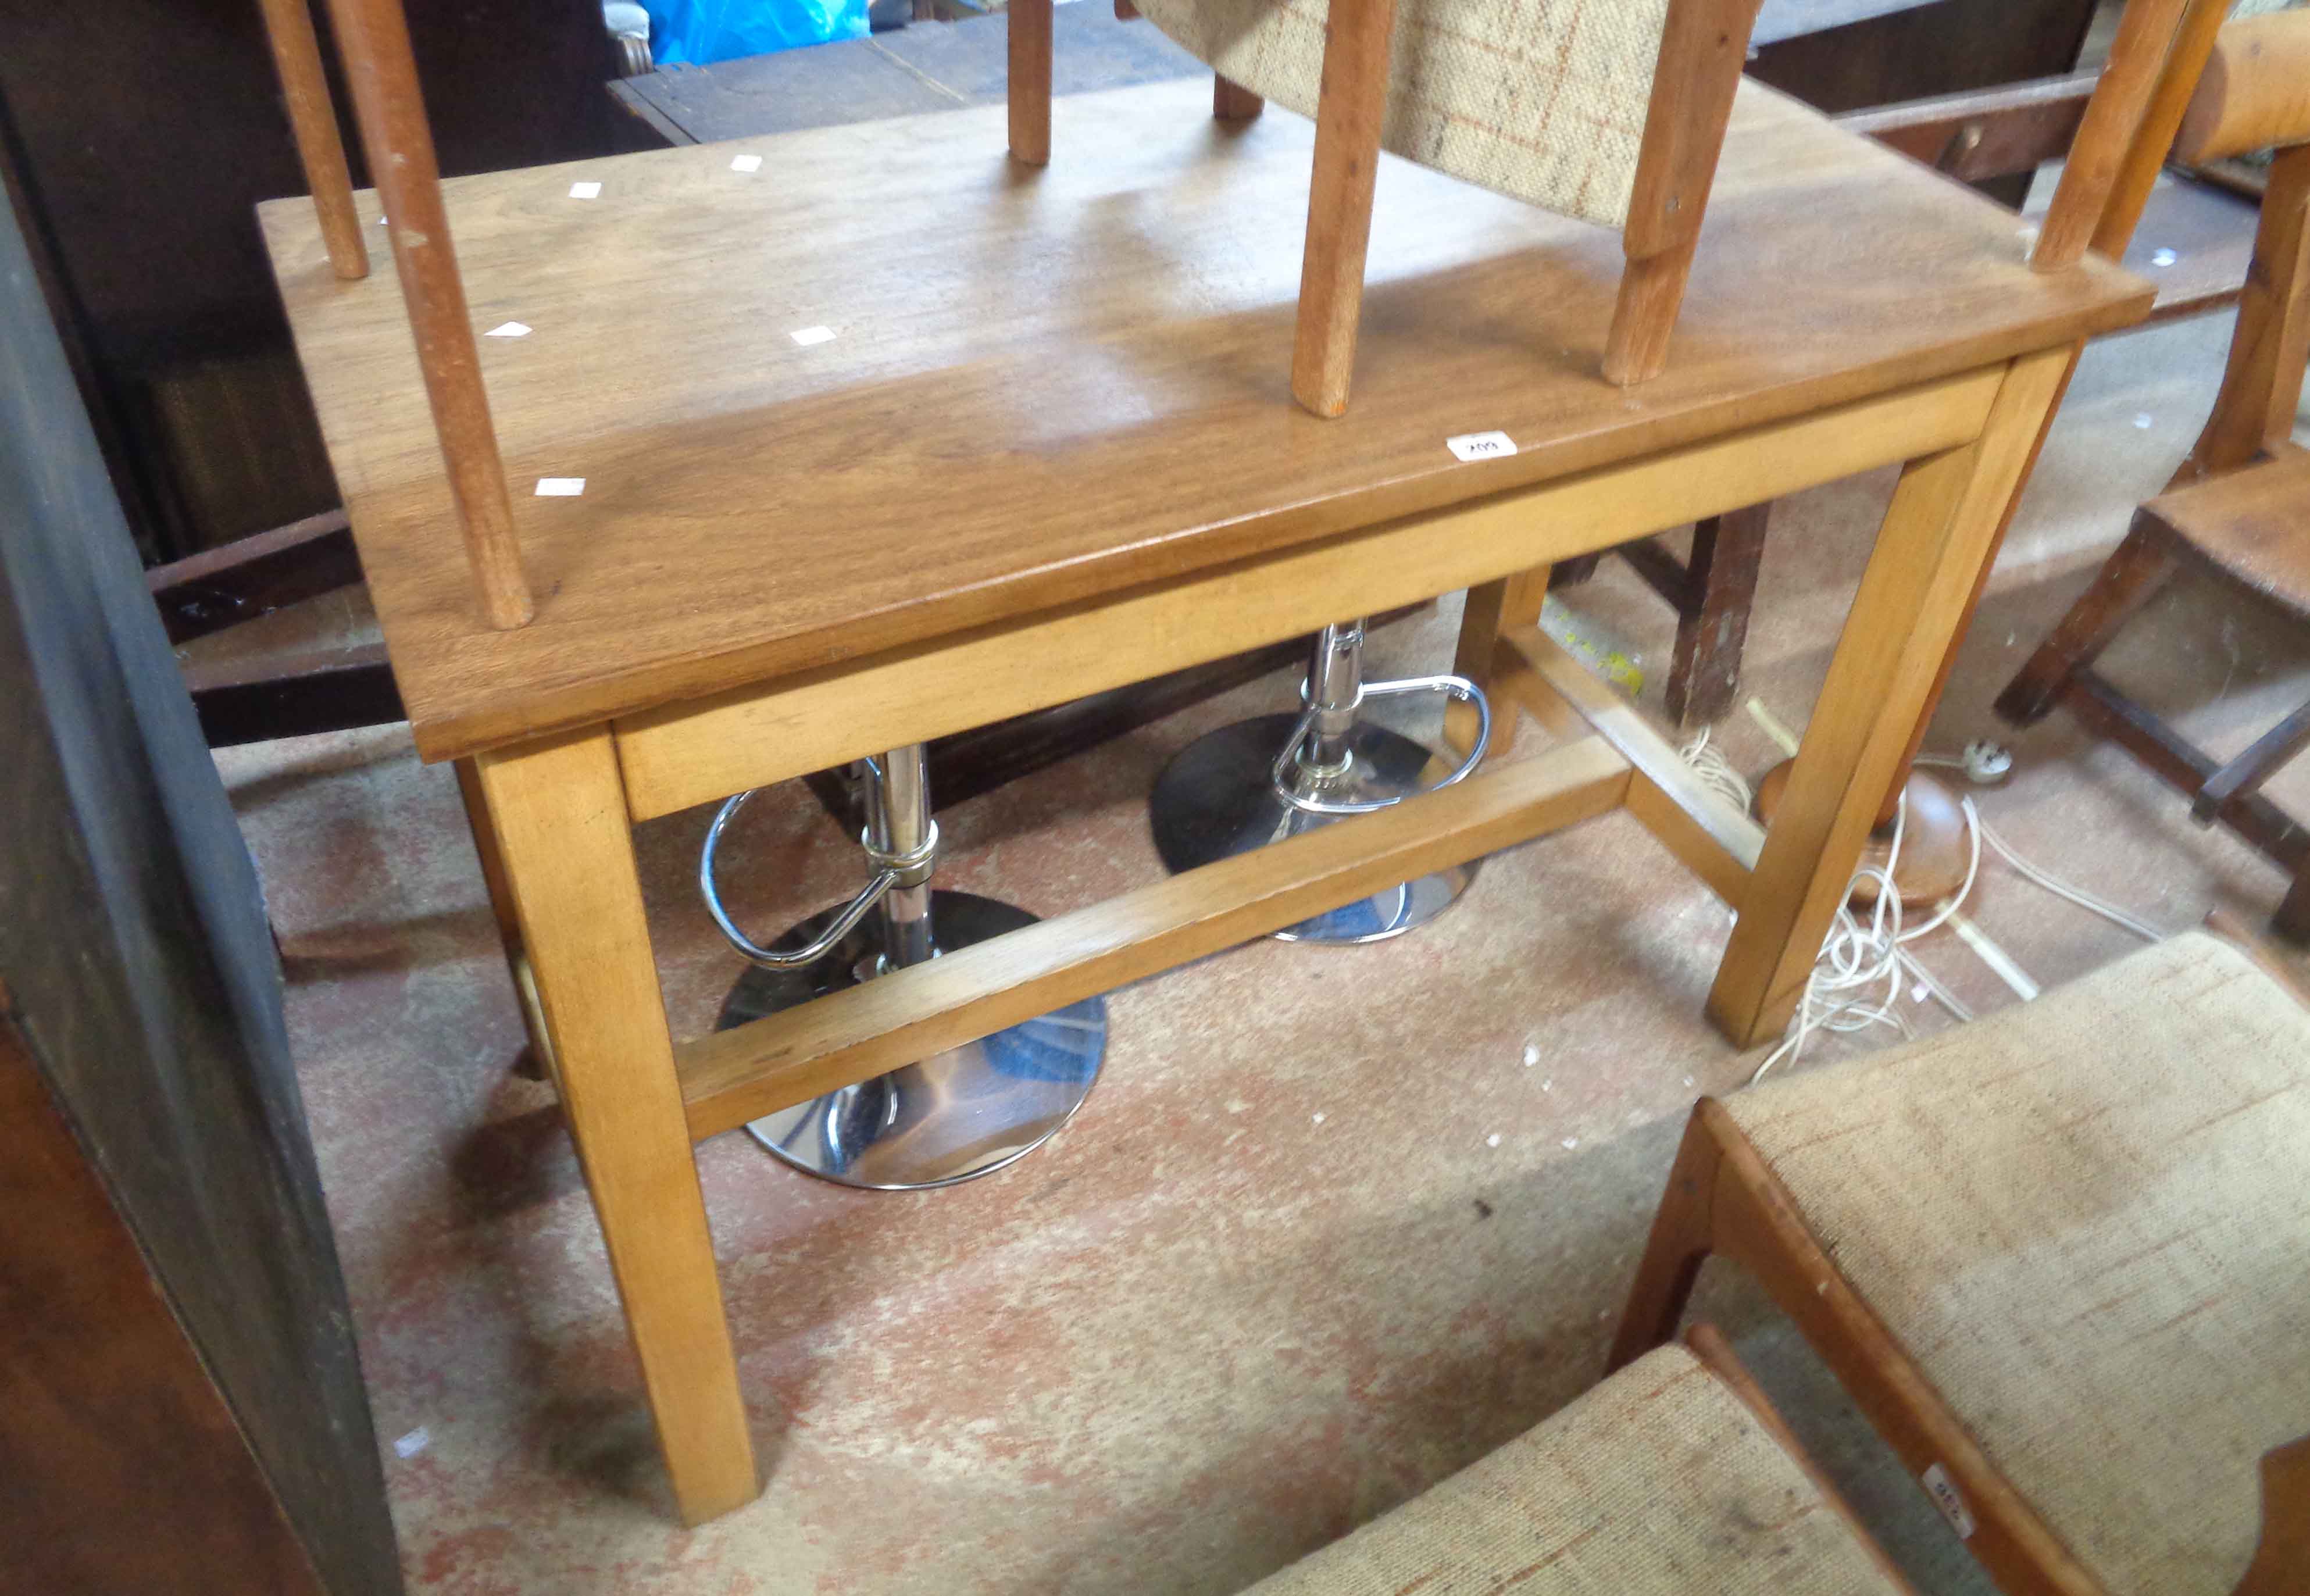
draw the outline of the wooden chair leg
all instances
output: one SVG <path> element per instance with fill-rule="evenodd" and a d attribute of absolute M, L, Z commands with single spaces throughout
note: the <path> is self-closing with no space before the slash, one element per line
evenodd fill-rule
<path fill-rule="evenodd" d="M 367 277 L 370 266 L 354 204 L 351 177 L 306 0 L 262 0 L 262 16 L 290 115 L 292 132 L 317 214 L 320 230 L 336 276 L 348 281 Z"/>
<path fill-rule="evenodd" d="M 1722 1115 L 1703 1112 L 1715 1106 L 1705 1098 L 1689 1118 L 1643 1253 L 1607 1364 L 1606 1374 L 1613 1373 L 1673 1340 L 1703 1264 L 1715 1249 L 1712 1207 L 1723 1156 L 1716 1129 Z"/>
<path fill-rule="evenodd" d="M 1605 380 L 1622 386 L 1648 380 L 1663 369 L 1760 0 L 1683 0 L 1668 10 L 1623 238 L 1626 264 L 1602 367 Z"/>
<path fill-rule="evenodd" d="M 1680 606 L 1678 629 L 1664 697 L 1668 715 L 1683 731 L 1711 724 L 1729 714 L 1737 694 L 1745 640 L 1760 567 L 1770 507 L 1767 503 L 1697 523 L 1687 572 L 1688 602 Z"/>
<path fill-rule="evenodd" d="M 1551 568 L 1548 585 L 1555 590 L 1580 585 L 1592 578 L 1600 568 L 1604 556 L 1602 552 L 1595 552 L 1557 562 Z"/>
<path fill-rule="evenodd" d="M 2297 1596 L 2310 1586 L 2310 1436 L 2265 1454 L 2261 1466 L 2262 1507 L 2261 1537 L 2254 1561 L 2235 1590 L 2234 1596 Z"/>
<path fill-rule="evenodd" d="M 1711 1207 L 1715 1250 L 1748 1271 L 1797 1327 L 1880 1436 L 1924 1484 L 1946 1516 L 1952 1516 L 1951 1498 L 1974 1522 L 1967 1547 L 2005 1590 L 2057 1596 L 2102 1596 L 2102 1590 L 1991 1461 L 1965 1425 L 1810 1231 L 1793 1200 L 1720 1102 L 1703 1098 L 1694 1117 L 1707 1123 L 1721 1158 Z"/>
<path fill-rule="evenodd" d="M 488 624 L 503 630 L 525 625 L 534 612 L 522 569 L 503 469 L 481 374 L 473 329 L 454 252 L 406 22 L 399 0 L 329 0 L 373 178 L 384 204 L 398 277 L 470 562 Z"/>
<path fill-rule="evenodd" d="M 1314 160 L 1290 385 L 1297 402 L 1316 415 L 1332 419 L 1344 413 L 1350 394 L 1387 86 L 1395 0 L 1334 0 L 1330 13 L 1316 119 Z"/>
<path fill-rule="evenodd" d="M 2127 0 L 2103 72 L 2064 162 L 2062 174 L 2032 252 L 2032 265 L 2040 272 L 2063 271 L 2081 258 L 2102 220 L 2159 83 L 2188 0 Z"/>
<path fill-rule="evenodd" d="M 648 938 L 622 782 L 610 733 L 597 730 L 478 757 L 477 775 L 557 1060 L 563 1105 L 602 1228 L 682 1522 L 695 1525 L 750 1502 L 760 1490 L 664 1004 Z"/>
<path fill-rule="evenodd" d="M 1620 286 L 1602 364 L 1604 379 L 1617 386 L 1631 386 L 1651 380 L 1665 369 L 1669 345 L 1680 309 L 1697 245 L 1692 238 L 1654 255 L 1628 258 Z"/>
<path fill-rule="evenodd" d="M 1783 1030 L 1807 981 L 1885 795 L 1906 759 L 1976 594 L 1981 577 L 2068 373 L 2072 351 L 2062 348 L 2025 357 L 2010 366 L 1977 439 L 1906 467 L 1844 628 L 1708 998 L 1709 1015 L 1738 1045 L 1751 1046 Z"/>
<path fill-rule="evenodd" d="M 1257 118 L 1264 111 L 1264 99 L 1220 74 L 1213 74 L 1213 116 L 1217 120 L 1241 122 Z"/>
<path fill-rule="evenodd" d="M 1054 0 L 1013 0 L 1007 11 L 1008 80 L 1007 91 L 1009 150 L 1013 160 L 1035 168 L 1046 165 L 1050 157 Z"/>
<path fill-rule="evenodd" d="M 2297 947 L 2310 947 L 2310 869 L 2306 869 L 2295 877 L 2273 919 L 2271 928 L 2276 936 Z"/>
<path fill-rule="evenodd" d="M 1489 756 L 1503 755 L 1513 747 L 1520 721 L 1515 707 L 1493 691 L 1498 681 L 1496 656 L 1498 638 L 1507 631 L 1537 622 L 1550 581 L 1550 567 L 1541 567 L 1467 590 L 1453 670 L 1474 681 L 1494 698 Z M 1447 743 L 1464 757 L 1478 730 L 1474 708 L 1455 699 L 1446 702 L 1445 733 Z"/>
<path fill-rule="evenodd" d="M 2110 555 L 2093 581 L 1994 701 L 1995 713 L 2013 725 L 2028 725 L 2044 717 L 2060 700 L 2077 672 L 2092 664 L 2124 624 L 2172 574 L 2175 563 L 2162 529 L 2150 518 L 2137 513 L 2132 530 Z"/>

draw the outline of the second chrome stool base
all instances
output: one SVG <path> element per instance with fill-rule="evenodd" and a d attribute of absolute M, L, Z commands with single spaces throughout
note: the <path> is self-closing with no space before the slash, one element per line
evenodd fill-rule
<path fill-rule="evenodd" d="M 1346 817 L 1375 811 L 1465 778 L 1481 759 L 1489 739 L 1490 712 L 1481 686 L 1461 676 L 1429 676 L 1367 683 L 1362 675 L 1363 621 L 1326 625 L 1315 639 L 1300 715 L 1269 716 L 1224 727 L 1194 742 L 1167 765 L 1151 798 L 1151 821 L 1159 854 L 1175 874 L 1255 850 Z M 1456 900 L 1474 880 L 1478 863 L 1472 862 L 1393 887 L 1274 933 L 1280 940 L 1362 944 L 1400 935 L 1429 922 Z M 1471 705 L 1479 724 L 1467 757 L 1448 768 L 1419 742 L 1363 717 L 1361 708 L 1372 698 L 1442 694 Z"/>
<path fill-rule="evenodd" d="M 889 1190 L 941 1186 L 994 1172 L 1019 1159 L 1061 1128 L 1081 1106 L 1097 1079 L 1105 1045 L 1104 1001 L 1095 997 L 749 1123 L 748 1130 L 770 1152 L 797 1169 L 848 1185 Z M 755 967 L 742 976 L 726 999 L 716 1029 L 725 1029 L 871 979 L 882 955 L 881 932 L 871 915 L 855 926 L 813 965 L 791 972 Z M 951 951 L 1034 924 L 1037 916 L 1006 903 L 972 894 L 933 889 L 931 916 L 939 952 Z M 780 951 L 808 946 L 844 911 L 838 905 L 796 924 L 772 945 Z"/>
<path fill-rule="evenodd" d="M 1201 737 L 1174 758 L 1160 775 L 1150 802 L 1154 842 L 1166 867 L 1177 873 L 1246 852 L 1329 823 L 1331 818 L 1305 812 L 1284 802 L 1272 789 L 1272 768 L 1300 716 L 1281 713 L 1237 723 Z M 1395 886 L 1274 933 L 1280 940 L 1341 943 L 1371 942 L 1402 934 L 1433 919 L 1457 900 L 1475 878 L 1479 862 L 1472 862 Z M 1368 721 L 1358 720 L 1345 738 L 1353 762 L 1350 775 L 1327 795 L 1345 801 L 1363 802 L 1410 796 L 1433 785 L 1434 755 L 1420 742 Z"/>

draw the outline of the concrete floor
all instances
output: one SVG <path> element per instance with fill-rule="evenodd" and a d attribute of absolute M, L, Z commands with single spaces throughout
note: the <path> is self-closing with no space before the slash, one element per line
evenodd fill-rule
<path fill-rule="evenodd" d="M 524 1039 L 448 771 L 418 764 L 404 727 L 221 752 L 219 759 L 266 882 L 289 976 L 289 1019 L 353 1304 L 411 1587 L 465 1596 L 543 1592 L 1228 1592 L 1371 1517 L 1549 1414 L 1594 1381 L 1682 1117 L 1697 1094 L 1733 1090 L 1751 1071 L 1699 1018 L 1727 915 L 1635 822 L 1617 815 L 1492 858 L 1462 905 L 1418 935 L 1361 950 L 1257 943 L 1112 994 L 1106 1074 L 1082 1115 L 1054 1142 L 997 1177 L 930 1195 L 855 1194 L 785 1172 L 739 1134 L 704 1145 L 699 1162 L 768 1490 L 752 1506 L 693 1532 L 675 1529 L 598 1233 L 548 1089 L 511 1072 Z M 2222 317 L 2112 339 L 2089 352 L 1928 746 L 1997 732 L 1987 703 L 2186 447 L 2206 409 L 2228 330 Z M 2258 923 L 2280 894 L 2278 872 L 2061 716 L 2012 741 L 2019 768 L 1980 807 L 2027 855 L 2171 929 L 2223 905 Z M 942 881 L 1054 915 L 1158 877 L 1142 800 L 1166 758 L 1203 729 L 1294 701 L 1281 675 L 943 815 Z M 2139 622 L 2108 669 L 2225 751 L 2310 693 L 2301 641 L 2184 581 Z M 1926 1592 L 1988 1588 L 1793 1335 L 1734 1278 L 1709 1280 L 1706 1303 Z M 1890 481 L 1883 474 L 1792 500 L 1776 516 L 1746 689 L 1801 727 Z M 797 784 L 758 801 L 730 852 L 733 908 L 760 934 L 848 893 L 860 861 Z M 690 885 L 706 811 L 645 826 L 639 846 L 676 1034 L 705 1028 L 742 965 L 716 939 Z M 1988 864 L 1967 913 L 2038 982 L 2064 980 L 2124 953 L 2129 936 Z M 1576 622 L 1665 666 L 1667 613 L 1620 568 L 1568 595 Z M 1437 669 L 1448 656 L 1456 603 L 1376 635 L 1375 668 Z M 1970 950 L 1941 932 L 1923 957 L 1979 1010 L 2017 1001 Z M 1719 739 L 1752 775 L 1775 754 L 1745 713 Z M 343 631 L 332 600 L 274 629 Z M 2310 802 L 2310 782 L 2288 772 L 2274 795 Z M 1827 1042 L 1809 1063 L 1891 1035 Z"/>

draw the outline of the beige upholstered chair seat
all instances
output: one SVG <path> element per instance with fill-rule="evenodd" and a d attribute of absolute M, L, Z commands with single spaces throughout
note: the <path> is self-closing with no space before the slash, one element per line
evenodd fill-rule
<path fill-rule="evenodd" d="M 1669 0 L 1399 0 L 1393 42 L 1388 110 L 1381 143 L 1393 153 L 1558 213 L 1619 228 L 1627 218 Z M 1241 86 L 1303 116 L 1316 115 L 1328 13 L 1327 0 L 1133 0 L 1141 13 L 1181 46 Z"/>
<path fill-rule="evenodd" d="M 2115 1596 L 2228 1593 L 2250 1562 L 2259 1532 L 2259 1458 L 2310 1431 L 2310 1013 L 2236 949 L 2210 935 L 2191 932 L 2018 1009 L 1876 1056 L 1735 1095 L 1725 1106 L 1797 1202 L 1807 1226 L 2011 1482 Z"/>
<path fill-rule="evenodd" d="M 1258 1583 L 1250 1596 L 1484 1596 L 1512 1588 L 1518 1596 L 1897 1596 L 1898 1589 L 1841 1516 L 1724 1382 L 1680 1345 L 1655 1351 L 1593 1390 L 1550 1420 L 1381 1518 Z"/>

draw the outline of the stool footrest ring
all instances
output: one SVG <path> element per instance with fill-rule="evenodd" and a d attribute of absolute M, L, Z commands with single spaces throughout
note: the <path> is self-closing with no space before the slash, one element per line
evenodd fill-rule
<path fill-rule="evenodd" d="M 1366 683 L 1358 690 L 1352 708 L 1368 698 L 1437 691 L 1471 705 L 1477 711 L 1478 727 L 1468 754 L 1457 768 L 1426 791 L 1438 790 L 1465 779 L 1479 767 L 1487 750 L 1491 726 L 1491 714 L 1487 695 L 1474 681 L 1455 674 L 1439 674 Z M 1332 816 L 1373 812 L 1399 803 L 1412 794 L 1365 801 L 1334 801 L 1303 793 L 1293 779 L 1298 754 L 1326 707 L 1312 701 L 1307 705 L 1271 769 L 1271 781 L 1276 796 L 1290 807 L 1306 813 Z"/>
<path fill-rule="evenodd" d="M 721 934 L 737 952 L 758 966 L 775 970 L 800 970 L 814 964 L 838 944 L 891 890 L 925 880 L 936 853 L 938 838 L 934 822 L 921 846 L 907 854 L 892 854 L 876 849 L 867 837 L 861 839 L 877 872 L 808 945 L 790 952 L 774 952 L 754 942 L 730 917 L 720 898 L 716 878 L 716 856 L 725 828 L 759 788 L 730 797 L 719 809 L 702 845 L 699 870 L 699 887 L 708 910 Z"/>

